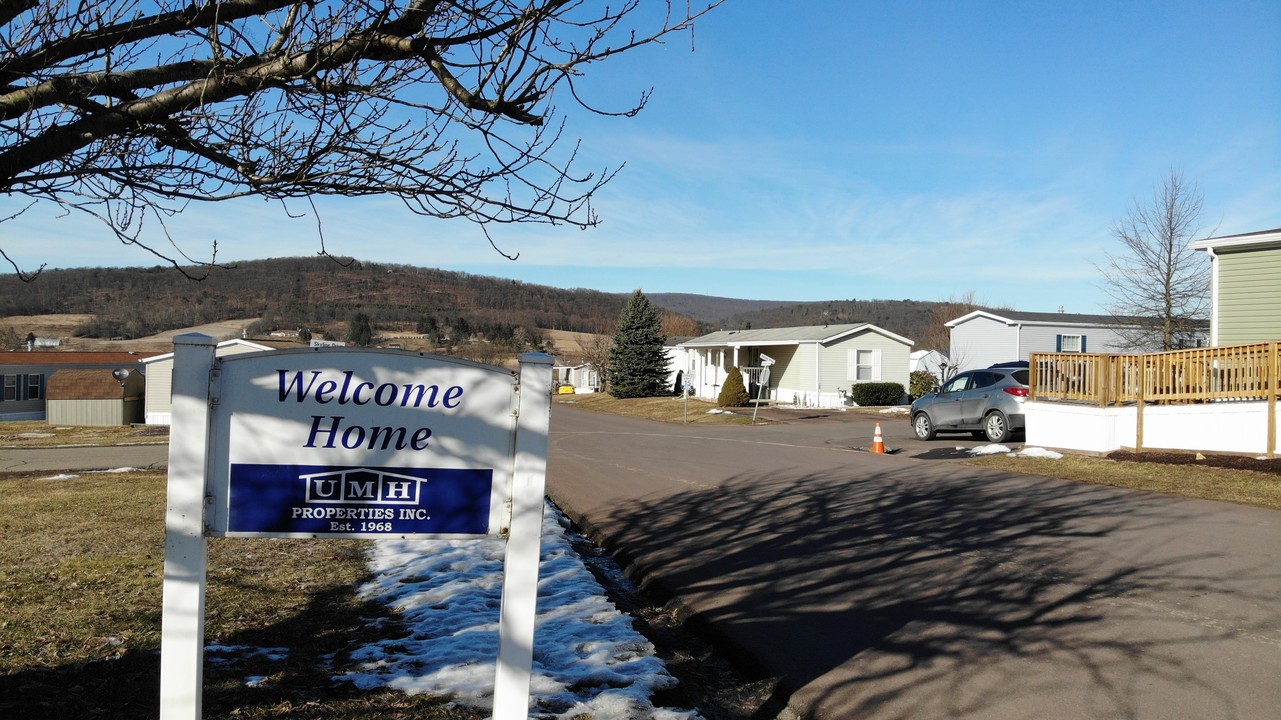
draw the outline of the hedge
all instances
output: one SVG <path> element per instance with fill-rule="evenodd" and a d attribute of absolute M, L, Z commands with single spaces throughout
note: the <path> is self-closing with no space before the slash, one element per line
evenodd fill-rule
<path fill-rule="evenodd" d="M 897 405 L 902 402 L 905 392 L 902 384 L 886 382 L 856 383 L 851 388 L 851 398 L 858 406 L 880 406 Z"/>

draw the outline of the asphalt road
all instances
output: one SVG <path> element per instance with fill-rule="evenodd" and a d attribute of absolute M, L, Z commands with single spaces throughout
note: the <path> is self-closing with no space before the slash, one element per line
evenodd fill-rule
<path fill-rule="evenodd" d="M 168 442 L 143 445 L 125 445 L 101 447 L 66 447 L 17 449 L 13 448 L 0 448 L 0 472 L 49 472 L 83 470 L 98 470 L 131 467 L 148 469 L 166 467 L 168 460 Z"/>
<path fill-rule="evenodd" d="M 803 717 L 899 719 L 1261 719 L 1281 716 L 1281 512 L 995 472 L 954 462 L 931 462 L 969 439 L 916 443 L 903 418 L 881 422 L 888 446 L 902 448 L 897 455 L 874 455 L 849 449 L 869 446 L 874 419 L 849 413 L 797 415 L 785 424 L 747 427 L 660 424 L 555 405 L 552 423 L 548 494 L 595 539 L 620 554 L 647 587 L 672 598 L 701 626 L 765 673 L 782 679 L 775 700 Z"/>

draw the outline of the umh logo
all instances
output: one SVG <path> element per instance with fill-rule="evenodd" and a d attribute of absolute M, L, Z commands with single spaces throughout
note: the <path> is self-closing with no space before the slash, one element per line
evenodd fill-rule
<path fill-rule="evenodd" d="M 306 483 L 305 503 L 313 504 L 419 505 L 422 485 L 428 482 L 422 478 L 366 468 L 350 468 L 302 475 L 298 477 Z"/>
<path fill-rule="evenodd" d="M 401 467 L 250 464 L 232 464 L 229 482 L 228 531 L 238 533 L 287 533 L 331 536 L 389 534 L 424 534 L 439 533 L 481 535 L 489 533 L 494 480 L 492 469 L 412 468 Z"/>

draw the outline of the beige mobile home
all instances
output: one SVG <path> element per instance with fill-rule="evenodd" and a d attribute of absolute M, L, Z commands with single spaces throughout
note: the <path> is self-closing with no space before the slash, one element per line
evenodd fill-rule
<path fill-rule="evenodd" d="M 869 323 L 721 331 L 682 342 L 677 347 L 686 351 L 684 377 L 692 385 L 696 396 L 716 400 L 730 370 L 738 366 L 753 397 L 803 407 L 842 407 L 848 404 L 848 395 L 853 384 L 864 382 L 894 382 L 908 388 L 910 340 Z M 761 383 L 766 366 L 769 370 L 767 382 Z"/>

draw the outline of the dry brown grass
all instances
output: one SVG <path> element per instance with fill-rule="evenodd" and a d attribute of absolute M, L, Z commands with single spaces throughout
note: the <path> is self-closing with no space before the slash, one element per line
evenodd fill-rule
<path fill-rule="evenodd" d="M 27 448 L 73 446 L 97 446 L 143 444 L 162 444 L 168 442 L 169 426 L 62 426 L 50 425 L 42 421 L 0 422 L 0 448 Z"/>
<path fill-rule="evenodd" d="M 86 473 L 59 481 L 30 475 L 0 475 L 0 717 L 130 719 L 157 716 L 162 573 L 163 569 L 165 475 L 156 472 L 134 473 Z M 204 716 L 210 718 L 349 718 L 356 720 L 396 717 L 453 720 L 480 718 L 476 712 L 447 706 L 441 699 L 387 691 L 367 692 L 331 682 L 332 663 L 341 663 L 348 648 L 379 632 L 395 632 L 395 622 L 376 630 L 366 619 L 386 614 L 383 609 L 357 600 L 353 590 L 366 575 L 361 542 L 333 540 L 214 540 L 209 545 L 206 642 L 255 648 L 288 648 L 286 659 L 272 659 L 241 650 L 226 663 L 206 659 Z M 264 687 L 246 686 L 249 675 L 268 678 Z"/>
<path fill-rule="evenodd" d="M 984 456 L 967 461 L 971 464 L 1022 473 L 1194 498 L 1231 502 L 1281 510 L 1281 477 L 1259 472 L 1193 465 L 1180 465 L 1151 462 L 1116 461 L 1092 456 L 1066 455 L 1060 459 L 1009 456 Z"/>
<path fill-rule="evenodd" d="M 618 399 L 606 393 L 555 395 L 555 402 L 585 409 L 671 423 L 747 425 L 752 423 L 751 408 L 736 408 L 737 412 L 731 412 L 717 407 L 715 403 L 700 399 L 667 396 L 663 397 Z M 758 423 L 766 421 L 758 419 Z"/>

